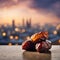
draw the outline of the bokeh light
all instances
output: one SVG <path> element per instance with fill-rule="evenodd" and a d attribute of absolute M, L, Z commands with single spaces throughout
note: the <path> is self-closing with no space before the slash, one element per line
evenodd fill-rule
<path fill-rule="evenodd" d="M 11 40 L 15 38 L 11 35 L 10 38 Z"/>
<path fill-rule="evenodd" d="M 7 35 L 5 31 L 4 33 L 3 31 L 2 36 L 6 36 Z"/>

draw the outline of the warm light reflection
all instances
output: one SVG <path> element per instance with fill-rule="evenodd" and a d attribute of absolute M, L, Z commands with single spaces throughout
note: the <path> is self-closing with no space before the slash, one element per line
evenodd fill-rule
<path fill-rule="evenodd" d="M 10 43 L 7 45 L 12 46 L 12 43 Z"/>
<path fill-rule="evenodd" d="M 2 36 L 6 36 L 6 32 L 4 32 L 3 31 Z"/>
<path fill-rule="evenodd" d="M 11 41 L 14 37 L 12 36 L 10 36 Z"/>
<path fill-rule="evenodd" d="M 56 29 L 54 32 L 53 30 L 53 34 L 56 35 L 57 33 Z"/>

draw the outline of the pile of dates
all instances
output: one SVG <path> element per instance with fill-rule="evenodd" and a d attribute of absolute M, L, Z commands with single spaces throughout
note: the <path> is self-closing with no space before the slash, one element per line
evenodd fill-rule
<path fill-rule="evenodd" d="M 48 38 L 48 32 L 39 32 L 37 33 L 36 33 L 32 35 L 30 40 L 27 40 L 22 43 L 22 49 L 28 51 L 36 51 L 41 53 L 45 53 L 48 52 L 51 47 L 51 41 L 47 40 Z"/>

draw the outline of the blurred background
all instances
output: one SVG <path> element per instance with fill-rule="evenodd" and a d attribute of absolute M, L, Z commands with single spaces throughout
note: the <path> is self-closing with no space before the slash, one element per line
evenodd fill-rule
<path fill-rule="evenodd" d="M 0 45 L 21 45 L 23 41 L 28 40 L 26 39 L 30 39 L 31 35 L 33 35 L 35 33 L 43 31 L 48 31 L 49 35 L 48 40 L 49 40 L 53 43 L 52 44 L 56 45 L 60 45 L 60 0 L 52 0 L 54 1 L 50 0 L 0 0 Z"/>
<path fill-rule="evenodd" d="M 43 31 L 48 31 L 49 35 L 48 40 L 52 41 L 52 44 L 55 44 L 60 45 L 60 24 L 55 25 L 49 24 L 47 23 L 42 26 L 37 23 L 34 25 L 32 24 L 31 19 L 27 20 L 26 19 L 26 23 L 24 19 L 23 18 L 22 23 L 22 25 L 17 25 L 15 24 L 15 20 L 12 20 L 11 24 L 12 22 L 12 25 L 6 24 L 1 24 L 0 27 L 0 45 L 16 45 L 20 44 L 18 45 L 22 44 L 23 41 L 28 40 L 29 40 L 31 36 L 35 33 Z"/>

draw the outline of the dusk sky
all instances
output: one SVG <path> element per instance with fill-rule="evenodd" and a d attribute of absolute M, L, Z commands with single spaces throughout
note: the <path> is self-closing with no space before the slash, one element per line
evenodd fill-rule
<path fill-rule="evenodd" d="M 31 18 L 32 20 L 32 22 L 33 24 L 38 23 L 43 24 L 47 23 L 51 23 L 55 24 L 60 22 L 60 0 L 0 0 L 0 24 L 3 23 L 11 23 L 12 19 L 15 19 L 16 23 L 21 23 L 23 18 L 26 20 Z"/>

